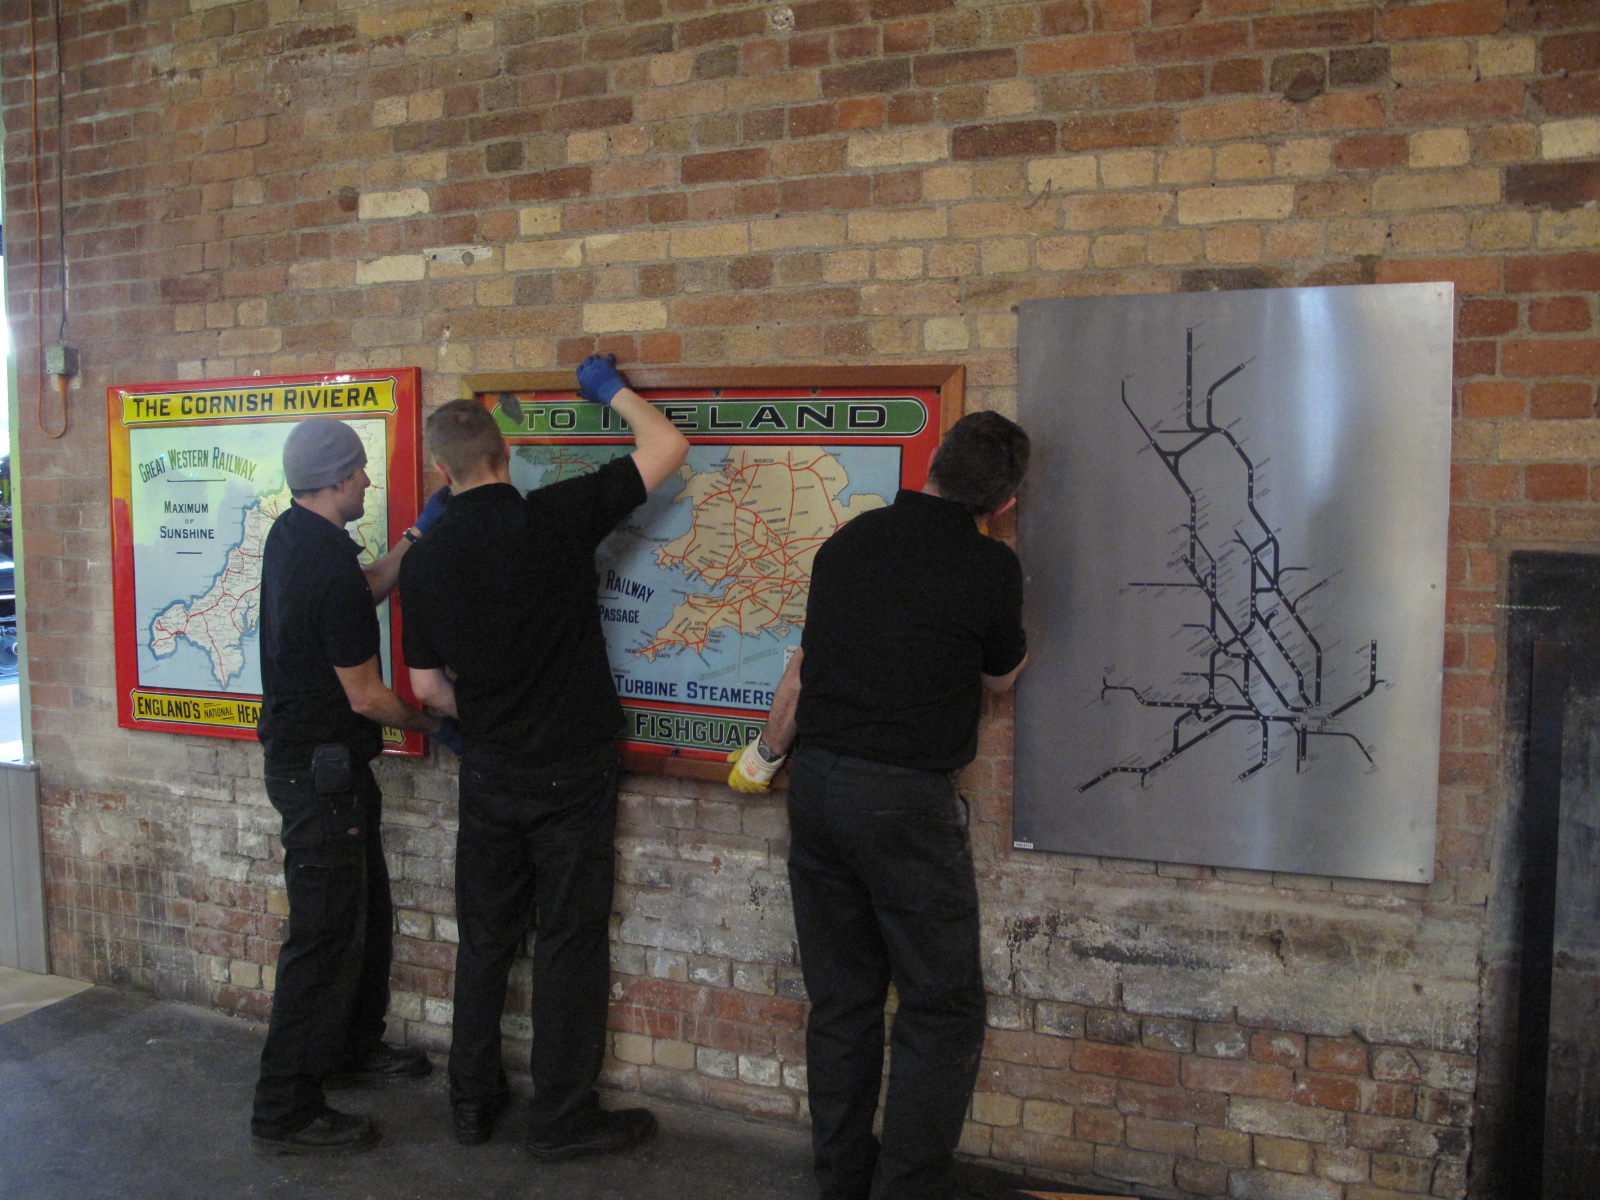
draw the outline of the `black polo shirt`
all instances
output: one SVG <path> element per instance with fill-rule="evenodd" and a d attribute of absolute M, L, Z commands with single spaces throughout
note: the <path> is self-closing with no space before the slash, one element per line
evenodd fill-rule
<path fill-rule="evenodd" d="M 274 522 L 264 542 L 261 586 L 260 641 L 263 700 L 257 731 L 270 761 L 308 761 L 315 745 L 332 742 L 347 743 L 357 761 L 368 761 L 382 750 L 380 725 L 352 711 L 334 668 L 358 666 L 380 652 L 380 633 L 372 593 L 359 564 L 360 549 L 343 528 L 299 504 L 292 504 Z"/>
<path fill-rule="evenodd" d="M 953 770 L 974 759 L 982 693 L 980 674 L 1005 676 L 1021 663 L 1027 647 L 1021 623 L 1022 571 L 1012 549 L 980 533 L 972 516 L 954 501 L 901 489 L 893 505 L 862 514 L 841 527 L 818 551 L 814 565 L 803 637 L 802 688 L 797 715 L 798 737 L 804 745 L 891 765 L 930 770 Z"/>
<path fill-rule="evenodd" d="M 451 500 L 441 520 L 402 559 L 400 586 L 405 608 L 403 646 L 408 667 L 453 670 L 458 713 L 469 749 L 512 756 L 520 765 L 543 766 L 590 751 L 621 733 L 623 717 L 611 675 L 599 612 L 595 550 L 626 514 L 645 501 L 647 494 L 631 455 L 624 455 L 593 472 L 534 490 L 524 499 L 513 485 L 496 483 L 472 488 Z"/>

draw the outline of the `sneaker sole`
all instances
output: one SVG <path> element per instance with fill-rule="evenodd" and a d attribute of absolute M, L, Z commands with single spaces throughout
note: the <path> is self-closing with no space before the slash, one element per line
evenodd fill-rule
<path fill-rule="evenodd" d="M 376 1147 L 381 1140 L 381 1133 L 375 1133 L 370 1137 L 357 1142 L 325 1145 L 304 1145 L 251 1136 L 251 1152 L 258 1156 L 302 1156 L 321 1157 L 350 1155 L 368 1151 Z"/>
<path fill-rule="evenodd" d="M 524 1143 L 523 1151 L 536 1162 L 546 1164 L 568 1161 L 579 1158 L 599 1156 L 623 1152 L 648 1142 L 659 1132 L 653 1127 L 648 1131 L 626 1141 L 615 1145 L 581 1145 L 552 1148 L 548 1150 L 539 1149 Z"/>

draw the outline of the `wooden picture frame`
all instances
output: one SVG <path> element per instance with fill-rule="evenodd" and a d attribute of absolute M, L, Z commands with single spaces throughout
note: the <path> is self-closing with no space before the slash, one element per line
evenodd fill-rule
<path fill-rule="evenodd" d="M 663 406 L 680 401 L 668 414 L 681 419 L 693 445 L 798 445 L 887 444 L 899 436 L 889 433 L 870 440 L 865 434 L 806 434 L 803 413 L 798 428 L 765 439 L 751 432 L 725 433 L 735 422 L 717 420 L 717 409 L 709 410 L 717 432 L 699 426 L 686 414 L 689 406 L 719 401 L 725 406 L 741 401 L 783 400 L 781 393 L 793 393 L 793 404 L 861 400 L 889 393 L 917 399 L 928 411 L 921 429 L 900 439 L 906 446 L 899 455 L 899 486 L 919 488 L 925 483 L 928 462 L 945 430 L 964 412 L 965 366 L 949 364 L 918 365 L 753 367 L 627 366 L 626 379 L 638 393 Z M 539 446 L 565 438 L 570 442 L 626 444 L 628 440 L 621 432 L 562 435 L 547 427 L 541 435 L 534 427 L 551 414 L 583 416 L 593 424 L 592 410 L 574 409 L 574 374 L 568 369 L 464 375 L 463 393 L 499 410 L 503 395 L 517 398 L 510 411 L 526 411 L 519 426 L 502 411 L 497 418 L 512 445 Z M 765 719 L 765 710 L 746 709 L 742 716 L 708 708 L 622 696 L 631 731 L 622 741 L 624 767 L 631 771 L 721 781 L 728 776 L 725 754 L 700 746 L 646 745 L 630 736 L 641 728 L 640 713 L 661 714 L 655 724 L 683 712 L 728 726 L 716 726 L 724 737 L 741 731 L 753 737 Z"/>

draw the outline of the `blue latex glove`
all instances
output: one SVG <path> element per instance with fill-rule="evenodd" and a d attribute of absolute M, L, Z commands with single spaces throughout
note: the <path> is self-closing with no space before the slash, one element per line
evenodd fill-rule
<path fill-rule="evenodd" d="M 464 747 L 462 727 L 456 719 L 448 716 L 441 716 L 439 729 L 431 735 L 432 740 L 447 748 L 457 755 L 461 755 Z"/>
<path fill-rule="evenodd" d="M 617 392 L 628 386 L 615 367 L 616 358 L 615 354 L 588 356 L 577 368 L 578 394 L 583 398 L 609 405 Z"/>
<path fill-rule="evenodd" d="M 414 522 L 414 527 L 422 534 L 426 534 L 443 516 L 447 505 L 452 496 L 449 487 L 442 487 L 431 495 Z"/>

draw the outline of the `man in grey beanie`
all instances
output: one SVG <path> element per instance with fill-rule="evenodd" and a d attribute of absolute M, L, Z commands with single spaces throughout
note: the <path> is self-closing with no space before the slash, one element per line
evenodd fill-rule
<path fill-rule="evenodd" d="M 382 750 L 382 726 L 419 730 L 459 750 L 453 723 L 405 704 L 382 680 L 376 608 L 397 584 L 401 556 L 442 515 L 446 494 L 435 494 L 400 544 L 366 568 L 345 526 L 363 515 L 368 478 L 364 446 L 352 426 L 330 417 L 312 417 L 297 424 L 284 443 L 282 466 L 294 500 L 274 523 L 265 541 L 261 583 L 260 638 L 263 697 L 257 735 L 264 748 L 266 793 L 283 818 L 284 873 L 289 907 L 288 934 L 277 963 L 273 1009 L 254 1098 L 251 1147 L 259 1154 L 349 1154 L 374 1147 L 379 1135 L 370 1117 L 340 1113 L 326 1105 L 323 1086 L 341 1082 L 420 1078 L 432 1069 L 424 1052 L 382 1042 L 389 999 L 392 905 L 380 835 L 381 794 L 368 764 Z"/>

